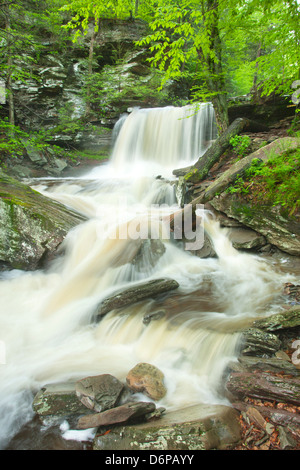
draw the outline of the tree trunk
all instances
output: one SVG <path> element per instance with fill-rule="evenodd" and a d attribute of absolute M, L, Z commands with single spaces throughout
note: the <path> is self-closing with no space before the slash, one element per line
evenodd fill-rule
<path fill-rule="evenodd" d="M 93 68 L 94 48 L 95 40 L 97 36 L 98 32 L 98 29 L 96 32 L 96 25 L 94 25 L 94 29 L 91 37 L 89 50 L 88 65 L 88 80 L 90 80 L 93 72 Z M 88 116 L 91 112 L 91 105 L 90 100 L 91 96 L 91 92 L 90 83 L 87 88 L 87 99 L 85 115 Z"/>
<path fill-rule="evenodd" d="M 236 118 L 226 131 L 222 133 L 202 157 L 200 157 L 196 163 L 192 166 L 180 169 L 174 170 L 173 173 L 176 176 L 183 176 L 197 168 L 198 172 L 199 181 L 205 178 L 212 167 L 219 159 L 227 148 L 229 147 L 231 138 L 245 130 L 251 131 L 264 128 L 264 126 L 260 126 L 256 123 L 245 118 Z"/>
<path fill-rule="evenodd" d="M 12 40 L 10 36 L 11 25 L 10 22 L 10 16 L 9 5 L 6 5 L 4 9 L 5 13 L 5 29 L 7 33 L 7 57 L 8 55 L 7 64 L 7 91 L 8 95 L 9 117 L 9 122 L 12 126 L 11 131 L 11 135 L 14 135 L 13 127 L 15 124 L 14 98 L 12 85 L 13 81 L 12 75 L 13 69 L 13 64 L 11 46 L 11 42 Z"/>
<path fill-rule="evenodd" d="M 219 134 L 225 132 L 229 125 L 228 108 L 226 96 L 225 83 L 222 67 L 222 47 L 219 30 L 219 0 L 208 0 L 207 10 L 208 14 L 214 11 L 214 16 L 209 15 L 210 19 L 206 27 L 211 31 L 209 35 L 210 41 L 209 47 L 212 54 L 206 54 L 206 61 L 208 69 L 208 75 L 207 84 L 212 96 L 212 103 L 214 107 L 217 125 Z"/>

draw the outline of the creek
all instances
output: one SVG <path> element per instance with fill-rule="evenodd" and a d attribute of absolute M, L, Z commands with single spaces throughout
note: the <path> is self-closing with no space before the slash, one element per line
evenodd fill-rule
<path fill-rule="evenodd" d="M 115 129 L 114 142 L 110 161 L 77 178 L 32 180 L 31 186 L 36 190 L 85 215 L 88 219 L 70 232 L 63 243 L 63 253 L 45 269 L 33 272 L 13 271 L 2 273 L 0 285 L 1 307 L 0 328 L 3 362 L 0 367 L 0 446 L 4 449 L 16 433 L 33 418 L 32 403 L 34 394 L 46 384 L 65 381 L 74 381 L 90 375 L 109 373 L 124 381 L 129 370 L 139 362 L 150 362 L 164 372 L 167 394 L 158 405 L 174 410 L 196 403 L 228 404 L 222 388 L 222 378 L 227 363 L 237 357 L 240 344 L 240 330 L 256 318 L 279 306 L 281 288 L 287 277 L 273 262 L 256 255 L 239 252 L 232 247 L 226 232 L 206 210 L 201 213 L 202 228 L 210 238 L 217 257 L 201 259 L 191 250 L 186 250 L 182 241 L 164 230 L 164 222 L 178 207 L 172 169 L 190 164 L 198 158 L 216 137 L 213 110 L 208 104 L 196 111 L 185 108 L 172 108 L 149 110 L 135 110 L 127 116 L 122 116 Z M 154 278 L 172 278 L 180 284 L 177 290 L 154 299 L 146 300 L 132 306 L 108 313 L 100 322 L 95 321 L 95 312 L 101 301 L 117 290 Z M 153 263 L 151 248 L 144 250 L 141 262 L 137 265 L 131 262 L 141 235 L 140 226 L 147 226 L 147 237 L 151 218 L 151 237 L 162 239 L 164 253 Z M 163 316 L 146 324 L 143 317 L 162 310 Z"/>

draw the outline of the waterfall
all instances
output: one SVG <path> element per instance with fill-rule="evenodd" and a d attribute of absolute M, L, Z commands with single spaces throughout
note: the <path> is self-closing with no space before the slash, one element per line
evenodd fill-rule
<path fill-rule="evenodd" d="M 31 405 L 34 394 L 47 383 L 76 380 L 91 375 L 109 373 L 124 381 L 128 371 L 139 362 L 151 362 L 164 372 L 168 393 L 159 403 L 169 411 L 198 403 L 228 403 L 222 392 L 222 375 L 228 361 L 236 359 L 240 340 L 239 330 L 275 300 L 282 278 L 268 263 L 259 258 L 236 251 L 217 222 L 207 213 L 203 218 L 204 228 L 215 247 L 217 257 L 201 259 L 193 252 L 182 249 L 182 241 L 162 236 L 164 251 L 155 263 L 149 263 L 150 253 L 146 251 L 141 267 L 131 262 L 141 240 L 137 237 L 121 237 L 120 233 L 136 227 L 151 216 L 157 223 L 159 234 L 162 221 L 178 209 L 172 181 L 155 177 L 184 160 L 189 162 L 199 157 L 215 136 L 211 105 L 200 105 L 197 115 L 188 108 L 181 109 L 135 110 L 119 122 L 111 160 L 81 177 L 56 181 L 36 180 L 31 183 L 34 189 L 86 215 L 88 220 L 70 231 L 63 243 L 64 254 L 43 271 L 29 272 L 15 271 L 3 273 L 0 282 L 1 309 L 0 320 L 0 339 L 5 348 L 5 363 L 0 365 L 0 446 L 5 447 L 10 439 L 33 415 Z M 108 314 L 98 323 L 94 323 L 94 312 L 101 301 L 115 291 L 139 282 L 162 277 L 176 279 L 180 288 L 159 301 L 151 299 Z M 164 313 L 163 318 L 144 324 L 143 317 L 159 310 Z M 132 171 L 137 166 L 144 168 L 143 174 Z"/>
<path fill-rule="evenodd" d="M 210 102 L 178 108 L 170 106 L 163 108 L 140 109 L 136 108 L 127 117 L 123 115 L 116 126 L 116 134 L 112 158 L 112 162 L 119 168 L 124 168 L 125 164 L 145 162 L 158 163 L 173 170 L 177 165 L 189 164 L 200 158 L 216 137 L 216 127 L 214 111 Z"/>

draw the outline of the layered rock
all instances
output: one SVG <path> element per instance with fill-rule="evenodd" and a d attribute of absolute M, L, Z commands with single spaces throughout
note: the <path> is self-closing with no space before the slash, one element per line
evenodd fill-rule
<path fill-rule="evenodd" d="M 214 208 L 230 217 L 234 218 L 255 231 L 264 236 L 268 243 L 274 245 L 281 250 L 293 255 L 300 255 L 300 234 L 299 225 L 291 219 L 287 218 L 280 212 L 278 207 L 271 207 L 268 205 L 260 206 L 256 206 L 246 201 L 240 196 L 223 193 L 209 202 Z"/>

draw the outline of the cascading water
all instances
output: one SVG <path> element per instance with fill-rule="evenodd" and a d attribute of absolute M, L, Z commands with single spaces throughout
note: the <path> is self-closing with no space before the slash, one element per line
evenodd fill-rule
<path fill-rule="evenodd" d="M 3 273 L 0 285 L 1 306 L 0 325 L 1 344 L 5 345 L 5 363 L 0 365 L 0 445 L 4 449 L 10 439 L 33 415 L 31 406 L 34 393 L 47 383 L 76 380 L 89 375 L 109 373 L 124 381 L 129 370 L 139 362 L 151 362 L 163 371 L 168 392 L 160 404 L 170 410 L 198 403 L 226 403 L 220 388 L 223 371 L 229 360 L 236 358 L 240 337 L 238 330 L 274 301 L 283 277 L 261 259 L 237 252 L 230 244 L 226 234 L 208 214 L 204 214 L 204 227 L 214 245 L 218 257 L 202 259 L 183 249 L 181 242 L 162 237 L 165 251 L 155 263 L 150 263 L 151 253 L 146 251 L 139 267 L 131 262 L 139 240 L 134 237 L 119 237 L 122 228 L 128 231 L 134 221 L 139 222 L 147 217 L 151 207 L 151 216 L 160 221 L 177 209 L 173 182 L 155 178 L 159 174 L 165 174 L 184 161 L 189 162 L 198 158 L 216 135 L 209 130 L 214 129 L 211 106 L 202 105 L 198 115 L 184 119 L 188 109 L 136 110 L 121 123 L 110 162 L 97 168 L 83 177 L 55 181 L 37 180 L 31 183 L 35 189 L 86 215 L 88 220 L 70 232 L 64 242 L 64 254 L 46 270 L 29 273 L 16 271 Z M 174 278 L 179 284 L 179 289 L 160 299 L 144 301 L 121 310 L 108 313 L 98 324 L 94 322 L 95 309 L 103 299 L 116 290 L 140 281 L 162 277 Z M 159 311 L 164 313 L 163 317 L 147 324 L 143 322 L 144 316 Z"/>
<path fill-rule="evenodd" d="M 171 107 L 144 109 L 135 108 L 129 116 L 122 116 L 116 126 L 116 137 L 111 159 L 115 167 L 124 170 L 124 166 L 129 163 L 140 164 L 150 163 L 169 170 L 170 174 L 176 165 L 187 165 L 201 156 L 216 137 L 217 132 L 213 107 L 210 103 L 203 103 L 196 106 L 187 106 L 180 108 Z"/>

